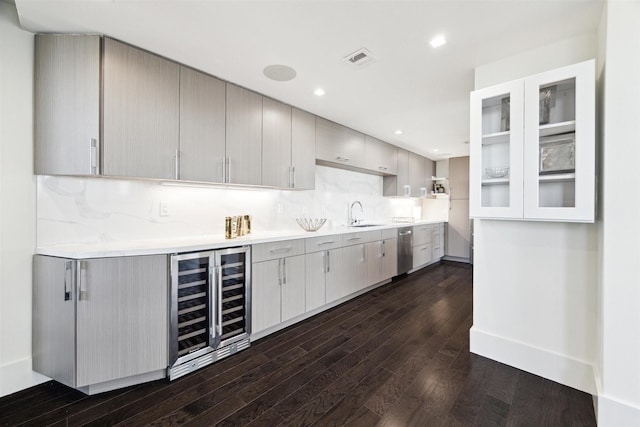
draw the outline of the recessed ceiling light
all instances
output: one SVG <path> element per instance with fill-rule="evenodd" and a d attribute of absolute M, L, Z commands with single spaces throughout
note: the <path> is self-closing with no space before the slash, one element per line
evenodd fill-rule
<path fill-rule="evenodd" d="M 434 48 L 440 47 L 446 43 L 444 36 L 440 35 L 438 36 L 437 36 L 430 41 L 430 45 Z"/>
<path fill-rule="evenodd" d="M 436 148 L 437 149 L 433 149 L 433 152 L 437 152 L 440 150 Z"/>
<path fill-rule="evenodd" d="M 266 77 L 272 80 L 277 81 L 289 81 L 295 78 L 297 73 L 294 69 L 288 66 L 276 64 L 277 65 L 271 65 L 264 68 L 263 73 Z"/>
<path fill-rule="evenodd" d="M 313 93 L 317 96 L 319 96 L 319 97 L 324 95 L 325 93 L 325 91 L 321 88 L 316 89 Z"/>
<path fill-rule="evenodd" d="M 399 129 L 398 129 L 393 132 L 397 135 L 399 135 L 403 134 L 403 131 Z"/>

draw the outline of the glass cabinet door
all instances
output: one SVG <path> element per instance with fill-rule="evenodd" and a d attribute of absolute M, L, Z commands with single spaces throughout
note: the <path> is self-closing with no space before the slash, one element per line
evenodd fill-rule
<path fill-rule="evenodd" d="M 481 218 L 523 218 L 523 171 L 522 167 L 523 143 L 523 80 L 516 81 L 471 92 L 470 149 L 470 216 Z"/>
<path fill-rule="evenodd" d="M 531 219 L 592 222 L 594 218 L 595 166 L 594 124 L 595 116 L 595 92 L 594 61 L 585 62 L 529 77 L 525 81 L 524 191 L 524 218 Z"/>

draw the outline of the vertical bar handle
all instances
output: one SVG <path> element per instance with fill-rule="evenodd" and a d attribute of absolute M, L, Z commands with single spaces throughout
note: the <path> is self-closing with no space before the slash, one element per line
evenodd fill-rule
<path fill-rule="evenodd" d="M 227 157 L 227 183 L 231 183 L 231 158 L 229 157 Z"/>
<path fill-rule="evenodd" d="M 72 279 L 73 265 L 72 261 L 65 262 L 64 286 L 64 301 L 69 301 L 72 299 L 71 292 L 72 294 L 71 287 Z"/>
<path fill-rule="evenodd" d="M 327 267 L 326 272 L 330 272 L 331 271 L 330 268 L 330 251 L 326 251 L 327 261 Z"/>
<path fill-rule="evenodd" d="M 284 266 L 282 268 L 283 272 L 283 279 L 282 284 L 285 285 L 287 284 L 286 273 L 286 258 L 283 258 L 282 261 L 283 261 L 282 265 Z"/>
<path fill-rule="evenodd" d="M 213 300 L 213 293 L 216 288 L 217 290 L 217 278 L 214 274 L 214 266 L 209 264 L 208 273 L 208 277 L 209 281 L 208 286 L 209 293 L 210 315 L 210 319 L 209 323 L 210 327 L 210 331 L 209 332 L 212 339 L 215 338 L 215 331 L 213 325 L 213 321 L 216 317 L 216 304 Z"/>
<path fill-rule="evenodd" d="M 364 263 L 365 261 L 365 246 L 366 245 L 362 244 L 361 245 L 362 252 L 361 263 Z"/>
<path fill-rule="evenodd" d="M 179 179 L 180 165 L 180 152 L 177 148 L 175 151 L 174 158 L 175 163 L 174 166 L 175 180 L 177 180 Z"/>
<path fill-rule="evenodd" d="M 282 259 L 278 259 L 278 285 L 281 286 L 282 284 Z"/>
<path fill-rule="evenodd" d="M 221 163 L 221 182 L 224 183 L 226 182 L 226 163 L 227 159 L 225 155 L 222 160 Z"/>
<path fill-rule="evenodd" d="M 78 261 L 79 269 L 78 292 L 78 301 L 87 300 L 88 298 L 88 293 L 86 289 L 86 284 L 87 278 L 86 280 L 87 261 Z"/>
<path fill-rule="evenodd" d="M 98 140 L 95 138 L 90 138 L 90 175 L 98 175 L 99 171 L 98 162 L 99 164 L 99 149 Z"/>
<path fill-rule="evenodd" d="M 404 185 L 404 196 L 407 197 L 411 196 L 411 186 L 409 185 Z"/>
<path fill-rule="evenodd" d="M 295 188 L 295 166 L 291 166 L 291 188 Z"/>
<path fill-rule="evenodd" d="M 217 289 L 217 302 L 216 307 L 217 311 L 217 317 L 216 330 L 221 337 L 223 332 L 222 327 L 222 307 L 223 303 L 222 301 L 223 293 L 222 266 L 217 266 L 217 281 L 216 285 Z"/>

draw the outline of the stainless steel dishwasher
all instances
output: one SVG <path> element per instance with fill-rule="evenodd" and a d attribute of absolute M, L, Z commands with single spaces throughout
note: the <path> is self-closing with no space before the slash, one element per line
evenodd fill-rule
<path fill-rule="evenodd" d="M 398 258 L 397 262 L 398 268 L 398 274 L 406 273 L 413 268 L 413 238 L 412 227 L 402 227 L 398 229 Z"/>

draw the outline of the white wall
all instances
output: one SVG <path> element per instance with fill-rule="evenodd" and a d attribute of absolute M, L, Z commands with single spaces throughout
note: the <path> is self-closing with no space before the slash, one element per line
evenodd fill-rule
<path fill-rule="evenodd" d="M 600 387 L 598 399 L 598 425 L 603 426 L 640 426 L 640 171 L 638 164 L 640 151 L 640 2 L 609 0 L 607 4 L 606 21 L 602 23 L 606 28 L 604 78 L 604 98 L 601 124 L 603 137 L 602 158 L 602 218 L 600 222 L 600 238 L 602 245 L 600 254 L 601 278 L 599 285 L 600 305 L 599 355 L 598 366 Z"/>
<path fill-rule="evenodd" d="M 474 239 L 474 322 L 471 332 L 471 351 L 590 393 L 596 394 L 593 367 L 596 358 L 597 294 L 597 226 L 593 224 L 577 224 L 475 220 Z M 475 68 L 476 89 L 594 58 L 597 52 L 597 34 L 587 34 Z"/>
<path fill-rule="evenodd" d="M 41 381 L 45 378 L 31 373 L 31 257 L 34 252 L 36 237 L 35 223 L 36 199 L 36 186 L 33 174 L 33 134 L 32 130 L 33 92 L 33 34 L 19 30 L 15 7 L 11 4 L 0 1 L 0 397 Z"/>

